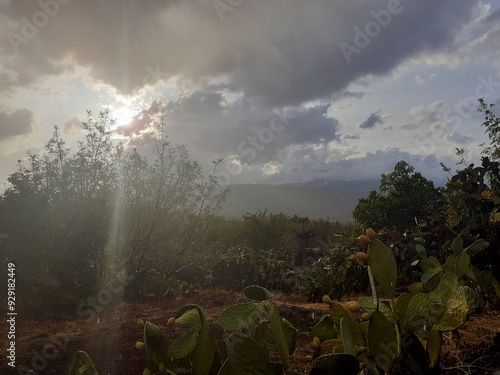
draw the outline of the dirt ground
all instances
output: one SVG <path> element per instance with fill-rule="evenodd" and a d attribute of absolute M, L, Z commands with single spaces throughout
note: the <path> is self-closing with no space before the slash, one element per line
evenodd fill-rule
<path fill-rule="evenodd" d="M 79 350 L 85 350 L 91 357 L 101 375 L 111 375 L 142 374 L 143 369 L 148 365 L 144 352 L 134 348 L 135 341 L 142 340 L 141 330 L 136 325 L 137 318 L 148 320 L 163 328 L 169 338 L 176 338 L 180 332 L 166 326 L 167 321 L 183 304 L 192 303 L 200 305 L 204 310 L 213 332 L 223 349 L 223 342 L 227 335 L 216 323 L 217 318 L 223 308 L 233 304 L 241 294 L 219 290 L 207 292 L 197 292 L 176 300 L 153 299 L 140 303 L 118 303 L 86 320 L 61 317 L 39 321 L 28 320 L 18 316 L 16 328 L 16 369 L 9 368 L 4 354 L 8 350 L 6 334 L 2 334 L 0 365 L 0 374 L 64 374 L 72 354 Z M 446 340 L 442 360 L 443 374 L 494 374 L 500 367 L 500 343 L 494 344 L 494 335 L 500 332 L 500 311 L 489 310 L 486 315 L 472 319 L 459 330 L 460 341 L 452 343 Z M 307 304 L 298 297 L 276 295 L 274 301 L 282 316 L 291 322 L 299 331 L 297 349 L 291 359 L 292 368 L 296 374 L 308 374 L 311 365 L 305 360 L 305 356 L 311 353 L 310 343 L 312 338 L 309 333 L 321 316 L 327 312 L 327 304 Z M 2 322 L 2 333 L 7 331 L 6 323 Z"/>

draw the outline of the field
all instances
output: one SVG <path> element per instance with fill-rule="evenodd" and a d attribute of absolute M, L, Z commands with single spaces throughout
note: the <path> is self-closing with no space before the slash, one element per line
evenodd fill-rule
<path fill-rule="evenodd" d="M 5 355 L 0 358 L 0 374 L 63 374 L 73 353 L 79 350 L 85 350 L 93 360 L 100 374 L 142 374 L 143 369 L 148 365 L 144 352 L 137 350 L 134 346 L 135 342 L 142 339 L 141 331 L 136 325 L 137 318 L 148 320 L 161 327 L 170 338 L 179 337 L 180 331 L 176 328 L 167 327 L 167 319 L 175 314 L 178 308 L 188 303 L 196 303 L 204 309 L 211 328 L 219 343 L 219 348 L 224 356 L 224 340 L 227 335 L 216 323 L 218 316 L 223 308 L 234 303 L 242 294 L 220 290 L 194 292 L 176 300 L 156 299 L 134 303 L 118 302 L 95 315 L 92 319 L 82 320 L 62 316 L 42 318 L 38 321 L 18 318 L 16 337 L 16 359 L 17 371 L 12 371 L 5 362 Z M 442 351 L 443 356 L 441 364 L 444 374 L 489 374 L 500 368 L 500 344 L 493 339 L 500 331 L 500 311 L 488 309 L 486 315 L 472 319 L 459 329 L 460 342 L 446 343 Z M 297 349 L 291 359 L 293 374 L 308 374 L 311 365 L 304 358 L 312 352 L 310 330 L 328 309 L 327 305 L 306 303 L 300 297 L 277 294 L 274 300 L 282 316 L 291 322 L 299 331 Z M 1 351 L 5 354 L 6 344 L 4 340 Z M 27 372 L 31 368 L 35 372 Z"/>

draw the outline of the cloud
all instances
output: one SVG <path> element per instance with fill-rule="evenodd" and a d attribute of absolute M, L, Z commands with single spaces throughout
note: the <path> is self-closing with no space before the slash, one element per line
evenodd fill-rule
<path fill-rule="evenodd" d="M 368 75 L 378 76 L 387 74 L 406 59 L 426 52 L 446 49 L 465 23 L 470 21 L 473 7 L 480 1 L 455 0 L 407 2 L 401 3 L 401 12 L 392 15 L 390 20 L 349 63 L 339 47 L 341 43 L 356 44 L 355 26 L 364 31 L 375 15 L 387 12 L 388 0 L 376 0 L 368 3 L 321 0 L 290 4 L 285 0 L 269 2 L 245 2 L 226 14 L 222 23 L 211 0 L 185 2 L 152 0 L 146 3 L 91 0 L 69 2 L 49 11 L 42 9 L 38 2 L 12 2 L 2 6 L 3 18 L 0 45 L 5 65 L 10 60 L 15 79 L 3 83 L 5 87 L 28 85 L 46 76 L 57 75 L 78 65 L 86 68 L 95 82 L 103 82 L 126 94 L 136 93 L 138 88 L 162 79 L 172 79 L 187 85 L 204 86 L 218 80 L 227 89 L 264 102 L 270 107 L 297 106 L 307 101 L 329 97 L 346 89 L 350 83 Z"/>
<path fill-rule="evenodd" d="M 469 135 L 464 135 L 456 132 L 452 132 L 452 133 L 446 135 L 445 138 L 448 142 L 449 141 L 462 145 L 464 145 L 474 141 L 475 138 Z"/>
<path fill-rule="evenodd" d="M 392 172 L 396 163 L 404 159 L 427 178 L 442 184 L 446 180 L 439 162 L 444 161 L 449 164 L 453 164 L 457 161 L 446 158 L 442 160 L 433 155 L 420 155 L 407 152 L 395 147 L 380 149 L 361 155 L 355 153 L 351 150 L 346 150 L 331 148 L 316 149 L 312 147 L 299 147 L 301 148 L 288 149 L 286 154 L 279 162 L 279 171 L 274 170 L 272 175 L 266 177 L 262 182 L 300 182 L 315 178 L 322 179 L 345 179 L 350 180 L 380 178 L 381 173 L 388 173 Z"/>
<path fill-rule="evenodd" d="M 364 129 L 370 129 L 374 127 L 379 124 L 383 124 L 384 122 L 380 114 L 381 112 L 380 110 L 377 112 L 371 113 L 369 117 L 361 124 L 360 123 L 359 128 Z"/>
<path fill-rule="evenodd" d="M 0 113 L 0 138 L 4 138 L 27 134 L 33 130 L 34 121 L 33 117 L 33 113 L 31 110 L 24 108 L 19 108 L 14 111 L 9 113 L 3 112 Z"/>
<path fill-rule="evenodd" d="M 125 135 L 144 133 L 161 112 L 166 114 L 165 120 L 167 128 L 167 134 L 174 143 L 187 144 L 198 150 L 199 154 L 206 152 L 225 159 L 231 158 L 245 164 L 253 164 L 275 160 L 286 147 L 293 145 L 323 145 L 340 139 L 341 126 L 338 120 L 328 115 L 330 104 L 323 104 L 310 107 L 300 106 L 272 110 L 252 99 L 242 98 L 230 102 L 222 92 L 195 91 L 172 101 L 153 102 L 151 106 L 138 114 L 130 124 L 118 130 Z"/>

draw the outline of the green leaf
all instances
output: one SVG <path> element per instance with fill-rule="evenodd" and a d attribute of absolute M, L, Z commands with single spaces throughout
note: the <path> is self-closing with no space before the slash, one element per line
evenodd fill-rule
<path fill-rule="evenodd" d="M 247 298 L 251 300 L 258 301 L 270 300 L 272 298 L 272 294 L 266 289 L 260 286 L 256 285 L 252 285 L 250 286 L 249 286 L 244 289 L 244 293 Z"/>
<path fill-rule="evenodd" d="M 450 248 L 454 253 L 456 255 L 460 254 L 463 250 L 463 239 L 460 235 L 453 240 L 453 241 L 450 247 Z"/>
<path fill-rule="evenodd" d="M 424 246 L 420 244 L 417 244 L 416 247 L 416 251 L 420 258 L 423 259 L 428 259 L 427 252 Z"/>
<path fill-rule="evenodd" d="M 342 318 L 340 323 L 340 327 L 343 344 L 344 348 L 344 352 L 349 354 L 356 355 L 358 351 L 359 347 L 365 346 L 365 341 L 363 335 L 360 330 L 357 324 L 353 321 L 343 318 Z"/>
<path fill-rule="evenodd" d="M 455 265 L 455 271 L 458 277 L 460 277 L 464 275 L 468 268 L 470 264 L 470 257 L 468 253 L 467 252 L 463 252 L 456 258 Z"/>
<path fill-rule="evenodd" d="M 176 314 L 175 319 L 175 325 L 180 327 L 187 328 L 200 329 L 204 322 L 204 317 L 202 311 L 200 307 L 196 305 L 186 305 L 181 308 Z"/>
<path fill-rule="evenodd" d="M 260 346 L 257 342 L 250 337 L 239 333 L 233 333 L 228 337 L 227 342 L 228 357 L 235 374 L 240 375 L 274 375 L 274 371 L 271 365 L 265 349 Z"/>
<path fill-rule="evenodd" d="M 467 297 L 464 290 L 464 287 L 459 287 L 455 292 L 446 305 L 446 309 L 442 315 L 437 327 L 440 331 L 452 331 L 458 328 L 462 325 L 467 321 L 469 309 L 468 308 Z"/>
<path fill-rule="evenodd" d="M 336 337 L 336 330 L 333 322 L 331 319 L 330 315 L 323 315 L 318 322 L 314 327 L 312 331 L 312 337 L 319 337 L 321 341 L 324 341 Z"/>
<path fill-rule="evenodd" d="M 423 283 L 421 282 L 417 282 L 408 286 L 408 291 L 413 295 L 415 295 L 422 292 L 423 290 Z"/>
<path fill-rule="evenodd" d="M 217 351 L 215 342 L 210 329 L 207 327 L 203 327 L 199 333 L 195 350 L 193 351 L 192 358 L 192 369 L 193 375 L 208 375 L 212 367 Z"/>
<path fill-rule="evenodd" d="M 189 356 L 194 350 L 196 346 L 199 330 L 193 330 L 186 333 L 173 341 L 168 349 L 168 355 L 169 359 L 174 360 L 185 358 Z"/>
<path fill-rule="evenodd" d="M 489 242 L 482 239 L 478 239 L 480 240 L 477 240 L 472 244 L 465 249 L 464 252 L 466 252 L 470 255 L 474 255 L 482 251 L 488 247 L 489 246 Z"/>
<path fill-rule="evenodd" d="M 267 306 L 269 320 L 271 328 L 275 335 L 279 353 L 283 364 L 284 369 L 287 371 L 290 366 L 289 356 L 290 350 L 288 346 L 287 336 L 285 332 L 285 328 L 281 317 L 279 313 L 274 304 L 270 303 Z"/>
<path fill-rule="evenodd" d="M 406 314 L 408 306 L 409 303 L 412 298 L 412 295 L 408 293 L 402 293 L 398 298 L 396 304 L 396 312 L 397 320 L 400 324 L 400 326 L 403 326 L 404 322 L 404 318 Z"/>
<path fill-rule="evenodd" d="M 403 330 L 408 332 L 413 333 L 420 337 L 422 336 L 425 330 L 425 325 L 428 319 L 430 312 L 430 304 L 429 297 L 425 293 L 421 293 L 412 297 L 408 304 L 404 318 Z"/>
<path fill-rule="evenodd" d="M 430 301 L 434 303 L 446 304 L 456 291 L 458 287 L 458 279 L 457 275 L 453 272 L 448 272 L 443 275 L 437 288 L 428 294 Z"/>
<path fill-rule="evenodd" d="M 429 336 L 427 342 L 427 350 L 429 354 L 430 360 L 430 367 L 436 367 L 438 363 L 441 350 L 441 334 L 435 325 L 433 326 L 429 333 Z"/>
<path fill-rule="evenodd" d="M 421 279 L 422 283 L 426 283 L 435 276 L 443 272 L 443 269 L 440 267 L 436 267 L 428 270 L 422 275 Z"/>
<path fill-rule="evenodd" d="M 334 301 L 330 303 L 329 309 L 330 313 L 330 317 L 333 323 L 338 327 L 340 327 L 340 322 L 342 318 L 353 319 L 350 313 L 341 303 Z"/>
<path fill-rule="evenodd" d="M 219 325 L 225 330 L 232 331 L 238 331 L 258 323 L 259 319 L 267 312 L 266 308 L 262 304 L 254 302 L 247 302 L 245 303 L 241 303 L 230 306 L 222 311 L 218 320 Z"/>
<path fill-rule="evenodd" d="M 66 371 L 66 375 L 98 375 L 97 371 L 94 364 L 91 359 L 85 351 L 77 351 L 72 357 Z"/>
<path fill-rule="evenodd" d="M 147 358 L 158 366 L 162 363 L 166 364 L 168 360 L 167 351 L 168 351 L 169 343 L 168 339 L 165 337 L 159 327 L 148 321 L 146 321 L 144 326 L 143 333 L 143 339 L 145 346 Z"/>
<path fill-rule="evenodd" d="M 397 272 L 397 265 L 393 254 L 389 247 L 377 239 L 374 239 L 372 244 L 369 245 L 368 254 L 368 264 L 371 268 L 373 276 L 376 281 L 384 292 L 390 297 L 394 296 L 396 288 Z"/>
<path fill-rule="evenodd" d="M 367 338 L 368 347 L 378 367 L 386 371 L 390 368 L 394 358 L 398 355 L 397 333 L 394 325 L 390 323 L 384 315 L 380 311 L 375 311 L 372 315 L 368 325 Z"/>

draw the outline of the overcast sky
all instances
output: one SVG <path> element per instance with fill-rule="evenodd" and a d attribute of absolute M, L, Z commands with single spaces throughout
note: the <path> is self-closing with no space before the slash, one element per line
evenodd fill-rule
<path fill-rule="evenodd" d="M 0 0 L 0 183 L 15 170 L 16 161 L 25 157 L 25 151 L 40 152 L 57 124 L 71 147 L 82 134 L 79 125 L 88 109 L 96 114 L 107 107 L 117 120 L 116 137 L 128 146 L 150 144 L 148 129 L 150 115 L 167 110 L 167 130 L 173 144 L 186 144 L 192 157 L 207 167 L 210 160 L 223 158 L 226 162 L 219 174 L 222 183 L 268 182 L 273 183 L 305 181 L 313 179 L 353 179 L 376 178 L 391 171 L 398 160 L 406 160 L 429 178 L 442 182 L 444 175 L 438 163 L 443 162 L 453 167 L 458 160 L 453 150 L 464 147 L 467 162 L 478 162 L 482 143 L 487 141 L 476 101 L 483 96 L 490 103 L 500 104 L 500 1 L 463 0 L 151 0 L 145 1 L 101 0 Z"/>

